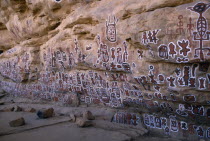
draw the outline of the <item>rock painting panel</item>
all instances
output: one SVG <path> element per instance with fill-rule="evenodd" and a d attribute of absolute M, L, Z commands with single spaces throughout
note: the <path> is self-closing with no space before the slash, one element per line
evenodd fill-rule
<path fill-rule="evenodd" d="M 209 47 L 205 47 L 204 43 L 210 41 L 210 32 L 208 29 L 208 19 L 205 18 L 204 13 L 206 14 L 210 6 L 200 2 L 193 6 L 188 8 L 199 16 L 195 27 L 194 19 L 180 15 L 177 16 L 176 28 L 172 30 L 167 29 L 166 36 L 170 38 L 167 43 L 158 36 L 163 29 L 154 28 L 143 32 L 140 40 L 136 46 L 143 44 L 142 48 L 133 48 L 132 43 L 120 38 L 117 31 L 118 21 L 115 16 L 109 17 L 106 23 L 104 34 L 97 34 L 96 39 L 97 45 L 92 42 L 82 46 L 79 40 L 75 39 L 66 47 L 50 47 L 41 51 L 41 59 L 44 65 L 44 70 L 39 70 L 36 68 L 32 68 L 32 56 L 31 52 L 26 52 L 18 56 L 0 62 L 0 71 L 1 75 L 13 81 L 0 81 L 0 85 L 6 91 L 15 96 L 28 97 L 53 101 L 69 105 L 73 104 L 78 94 L 80 103 L 102 105 L 117 108 L 124 108 L 128 106 L 132 106 L 141 109 L 142 107 L 151 110 L 162 111 L 155 114 L 149 114 L 150 111 L 143 116 L 144 124 L 149 128 L 161 130 L 167 135 L 172 135 L 178 132 L 183 132 L 183 134 L 195 134 L 200 138 L 210 137 L 210 129 L 200 125 L 195 125 L 183 119 L 190 118 L 195 119 L 202 118 L 210 118 L 209 102 L 205 101 L 199 105 L 200 99 L 199 92 L 209 91 L 210 83 L 209 64 L 206 60 L 205 53 L 208 57 L 210 51 Z M 137 113 L 121 112 L 117 112 L 113 118 L 113 122 L 134 125 L 140 124 L 140 117 Z M 88 59 L 93 60 L 93 64 L 89 65 L 92 70 L 79 70 L 75 68 L 81 64 L 88 66 Z M 33 72 L 37 73 L 36 83 L 32 82 L 28 84 L 19 83 L 30 79 L 28 78 Z M 174 63 L 170 70 L 165 71 L 163 66 L 156 63 L 160 60 L 165 63 Z M 4 52 L 2 55 L 16 53 L 16 48 Z M 195 50 L 194 59 L 199 58 L 199 62 L 192 60 L 191 55 Z M 96 52 L 97 55 L 87 56 L 86 52 Z M 154 59 L 154 62 L 147 61 L 147 54 Z M 198 91 L 198 94 L 191 93 L 190 89 Z M 200 48 L 195 48 L 197 42 Z M 141 73 L 145 67 L 147 71 Z M 163 112 L 166 116 L 159 116 Z M 189 88 L 189 92 L 183 91 Z M 15 30 L 19 30 L 16 26 Z M 187 26 L 184 22 L 187 21 Z"/>

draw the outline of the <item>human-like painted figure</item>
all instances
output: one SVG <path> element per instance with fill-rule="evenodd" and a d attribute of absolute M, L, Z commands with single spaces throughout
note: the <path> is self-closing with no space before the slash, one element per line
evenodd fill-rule
<path fill-rule="evenodd" d="M 117 33 L 116 26 L 117 20 L 115 16 L 114 15 L 114 20 L 115 21 L 111 22 L 110 16 L 107 22 L 106 20 L 106 36 L 107 40 L 109 40 L 111 42 L 116 42 L 117 40 Z"/>

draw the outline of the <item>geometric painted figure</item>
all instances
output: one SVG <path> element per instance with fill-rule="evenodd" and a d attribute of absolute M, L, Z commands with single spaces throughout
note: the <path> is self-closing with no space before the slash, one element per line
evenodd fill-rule
<path fill-rule="evenodd" d="M 107 40 L 109 40 L 111 42 L 116 42 L 117 38 L 116 24 L 118 20 L 117 20 L 115 16 L 114 17 L 114 22 L 111 22 L 110 16 L 108 19 L 108 23 L 106 20 L 106 36 Z"/>
<path fill-rule="evenodd" d="M 197 79 L 199 80 L 199 89 L 205 89 L 206 88 L 205 84 L 206 78 L 200 77 L 202 78 Z"/>
<path fill-rule="evenodd" d="M 186 57 L 187 57 L 189 52 L 191 51 L 189 47 L 188 49 L 189 43 L 189 41 L 187 40 L 181 40 L 183 41 L 178 41 L 178 44 L 180 48 L 181 48 L 179 53 L 181 54 L 179 55 L 182 55 Z"/>
<path fill-rule="evenodd" d="M 159 57 L 167 60 L 169 55 L 168 54 L 168 47 L 165 45 L 161 45 L 158 47 Z"/>
<path fill-rule="evenodd" d="M 172 132 L 178 132 L 178 124 L 177 120 L 173 119 L 170 119 L 170 127 Z"/>
<path fill-rule="evenodd" d="M 177 53 L 176 49 L 176 45 L 172 42 L 168 45 L 169 49 L 169 57 L 170 55 L 173 59 Z"/>
<path fill-rule="evenodd" d="M 209 7 L 210 9 L 210 5 L 208 4 L 202 3 L 198 3 L 193 7 L 188 7 L 189 10 L 190 8 L 190 10 L 195 12 L 199 14 L 199 18 L 197 20 L 197 24 L 196 22 L 197 27 L 197 31 L 193 32 L 194 39 L 195 41 L 199 41 L 200 42 L 199 46 L 201 47 L 195 49 L 195 57 L 198 57 L 198 55 L 197 51 L 200 51 L 200 60 L 203 61 L 205 60 L 203 51 L 206 50 L 208 51 L 208 54 L 206 55 L 210 55 L 210 49 L 209 47 L 205 48 L 203 46 L 203 41 L 207 41 L 210 40 L 210 31 L 207 30 L 208 26 L 208 23 L 206 19 L 203 15 L 208 9 Z"/>

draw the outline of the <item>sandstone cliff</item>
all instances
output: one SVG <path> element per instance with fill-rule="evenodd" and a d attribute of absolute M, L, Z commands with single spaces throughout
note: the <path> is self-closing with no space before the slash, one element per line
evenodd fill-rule
<path fill-rule="evenodd" d="M 210 72 L 209 68 L 210 54 L 210 0 L 89 0 L 0 0 L 0 50 L 4 53 L 0 54 L 0 87 L 12 96 L 53 101 L 60 104 L 76 106 L 82 104 L 106 106 L 121 109 L 113 118 L 113 122 L 137 125 L 142 122 L 150 130 L 164 133 L 173 137 L 189 139 L 210 138 L 209 122 L 210 118 Z"/>

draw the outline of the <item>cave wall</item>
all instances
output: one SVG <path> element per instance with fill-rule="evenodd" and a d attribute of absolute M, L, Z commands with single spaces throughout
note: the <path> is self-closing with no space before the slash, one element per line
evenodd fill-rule
<path fill-rule="evenodd" d="M 13 96 L 53 102 L 65 105 L 76 106 L 80 104 L 86 104 L 94 106 L 106 106 L 112 108 L 117 108 L 121 110 L 113 116 L 113 122 L 136 125 L 142 123 L 150 130 L 178 138 L 189 139 L 210 138 L 210 94 L 210 72 L 209 68 L 210 62 L 210 0 L 118 0 L 114 1 L 109 0 L 8 0 L 0 0 L 0 48 L 3 52 L 0 56 L 0 85 L 3 90 Z"/>

